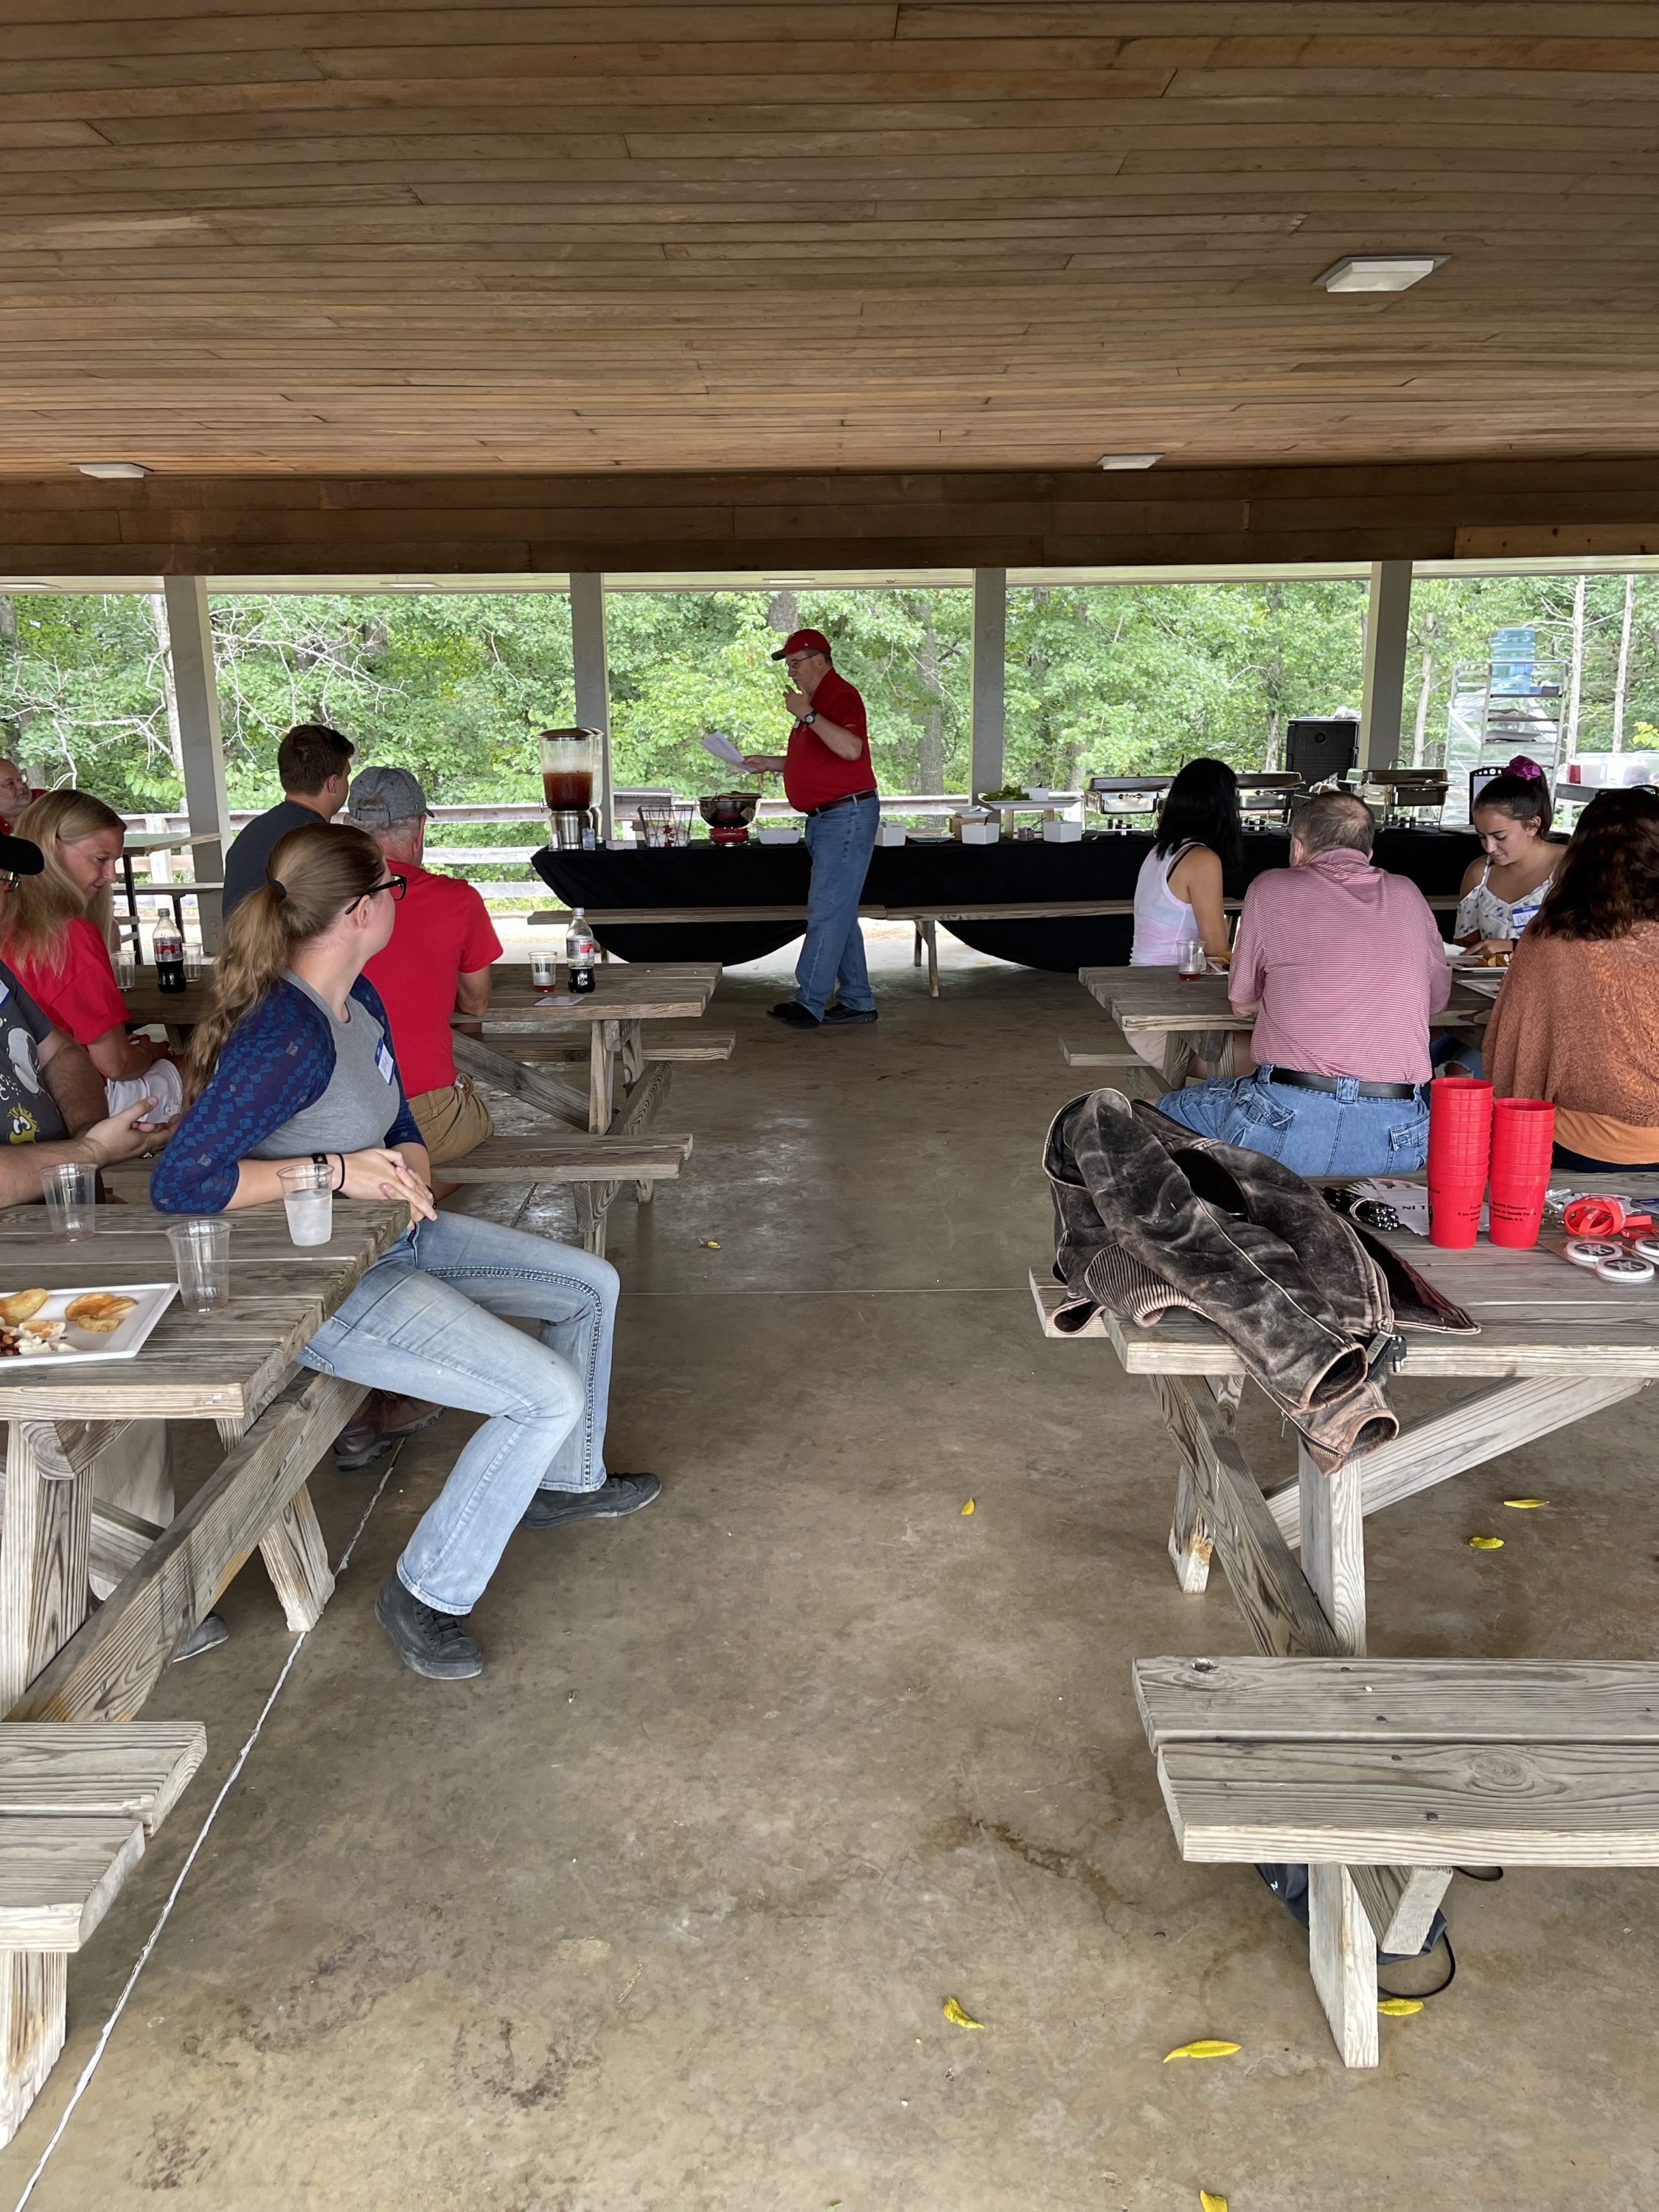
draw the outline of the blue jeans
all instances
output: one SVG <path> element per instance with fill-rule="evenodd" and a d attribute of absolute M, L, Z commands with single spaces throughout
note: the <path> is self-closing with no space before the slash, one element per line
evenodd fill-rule
<path fill-rule="evenodd" d="M 478 1599 L 537 1488 L 586 1492 L 605 1481 L 602 1452 L 619 1279 L 612 1266 L 580 1249 L 464 1216 L 443 1212 L 409 1232 L 373 1267 L 299 1355 L 305 1366 L 391 1391 L 490 1415 L 463 1448 L 441 1493 L 417 1525 L 398 1565 L 398 1577 L 412 1595 L 438 1610 L 464 1616 Z M 540 1322 L 539 1342 L 498 1316 L 526 1316 Z"/>
<path fill-rule="evenodd" d="M 821 1020 L 833 985 L 841 1004 L 857 1012 L 874 1008 L 857 911 L 873 848 L 879 817 L 879 799 L 872 795 L 808 817 L 804 833 L 811 863 L 805 937 L 797 968 L 797 1001 Z"/>
<path fill-rule="evenodd" d="M 1425 1085 L 1410 1098 L 1360 1098 L 1355 1078 L 1340 1078 L 1337 1092 L 1325 1093 L 1273 1083 L 1271 1066 L 1263 1066 L 1247 1078 L 1213 1080 L 1169 1093 L 1156 1102 L 1158 1112 L 1200 1134 L 1276 1158 L 1294 1172 L 1307 1176 L 1409 1175 L 1420 1171 L 1426 1160 L 1428 1112 Z"/>

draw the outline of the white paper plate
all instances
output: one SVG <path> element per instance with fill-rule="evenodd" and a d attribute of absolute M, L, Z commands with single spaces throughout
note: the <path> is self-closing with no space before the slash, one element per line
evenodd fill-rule
<path fill-rule="evenodd" d="M 116 1330 L 105 1335 L 77 1330 L 70 1323 L 62 1341 L 72 1346 L 71 1351 L 0 1360 L 0 1371 L 9 1376 L 19 1371 L 47 1370 L 78 1364 L 132 1358 L 142 1348 L 164 1311 L 179 1294 L 178 1283 L 118 1284 L 102 1283 L 54 1291 L 33 1319 L 63 1319 L 67 1304 L 90 1291 L 107 1291 L 134 1298 L 136 1307 Z M 18 1283 L 18 1291 L 28 1286 L 26 1283 Z"/>

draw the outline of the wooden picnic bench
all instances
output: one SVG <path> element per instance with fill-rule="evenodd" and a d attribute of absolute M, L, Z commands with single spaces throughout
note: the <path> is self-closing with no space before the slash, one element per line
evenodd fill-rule
<path fill-rule="evenodd" d="M 1056 1328 L 1054 1317 L 1067 1299 L 1048 1263 L 1030 1273 L 1043 1332 L 1070 1342 L 1109 1340 L 1126 1371 L 1148 1376 L 1177 1454 L 1178 1471 L 1170 1551 L 1182 1589 L 1201 1595 L 1217 1563 L 1260 1654 L 1291 1663 L 1279 1675 L 1293 1714 L 1303 1662 L 1364 1656 L 1366 1638 L 1365 1516 L 1641 1393 L 1659 1374 L 1659 1298 L 1650 1290 L 1614 1287 L 1565 1261 L 1558 1230 L 1534 1250 L 1441 1250 L 1401 1229 L 1386 1237 L 1431 1285 L 1480 1324 L 1479 1334 L 1413 1334 L 1406 1338 L 1402 1376 L 1485 1380 L 1489 1388 L 1403 1428 L 1395 1439 L 1325 1475 L 1301 1447 L 1294 1478 L 1264 1486 L 1237 1443 L 1232 1421 L 1246 1374 L 1242 1358 L 1221 1334 L 1192 1311 L 1172 1311 L 1146 1329 L 1099 1310 L 1076 1335 Z M 1405 1851 L 1335 1858 L 1311 1892 L 1310 1962 L 1339 2048 L 1350 2066 L 1376 2063 L 1376 1950 L 1409 1951 L 1421 1943 L 1457 1857 L 1481 1854 L 1443 1845 L 1437 1858 Z M 1659 1198 L 1659 1177 L 1626 1176 L 1620 1189 Z M 1260 1857 L 1311 1858 L 1310 1853 L 1259 1851 Z M 1547 1835 L 1547 1804 L 1539 1801 L 1539 1835 Z"/>
<path fill-rule="evenodd" d="M 331 1242 L 303 1250 L 291 1244 L 281 1208 L 252 1209 L 230 1217 L 232 1300 L 221 1312 L 198 1316 L 170 1306 L 136 1358 L 103 1363 L 7 1360 L 0 1364 L 0 1413 L 8 1438 L 0 1526 L 0 2142 L 13 2134 L 63 2045 L 66 1953 L 88 1935 L 201 1755 L 200 1731 L 134 1733 L 131 1725 L 178 1644 L 256 1549 L 262 1553 L 294 1632 L 313 1626 L 333 1588 L 325 1548 L 306 1478 L 365 1395 L 363 1386 L 296 1369 L 297 1353 L 407 1223 L 404 1207 L 336 1200 Z M 0 1289 L 175 1280 L 165 1217 L 132 1204 L 99 1208 L 97 1233 L 71 1244 L 52 1242 L 39 1206 L 0 1211 Z M 93 1468 L 137 1419 L 211 1420 L 226 1450 L 222 1462 L 163 1531 L 92 1500 Z M 99 1558 L 121 1578 L 108 1600 L 88 1619 L 89 1577 Z"/>

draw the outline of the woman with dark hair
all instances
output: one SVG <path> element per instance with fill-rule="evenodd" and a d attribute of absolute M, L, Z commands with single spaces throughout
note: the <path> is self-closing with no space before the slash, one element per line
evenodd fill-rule
<path fill-rule="evenodd" d="M 1207 954 L 1226 960 L 1230 938 L 1223 902 L 1223 870 L 1241 860 L 1237 779 L 1230 765 L 1202 757 L 1187 763 L 1173 780 L 1159 812 L 1152 849 L 1143 860 L 1135 887 L 1132 965 L 1177 966 L 1184 943 L 1199 941 Z M 1201 1056 L 1192 1062 L 1194 1073 L 1205 1073 L 1221 1048 L 1222 1033 L 1206 1033 L 1197 1041 Z M 1167 1039 L 1161 1036 L 1129 1036 L 1134 1049 L 1154 1065 L 1160 1064 Z"/>
<path fill-rule="evenodd" d="M 209 1014 L 194 1032 L 185 1089 L 191 1103 L 151 1178 L 153 1202 L 167 1211 L 207 1213 L 278 1201 L 283 1166 L 316 1162 L 346 1197 L 405 1201 L 410 1225 L 300 1353 L 302 1364 L 380 1389 L 484 1414 L 378 1595 L 377 1614 L 404 1664 L 425 1677 L 457 1680 L 482 1671 L 480 1648 L 463 1626 L 514 1532 L 634 1512 L 658 1494 L 655 1475 L 606 1475 L 601 1458 L 617 1289 L 616 1270 L 589 1253 L 476 1218 L 434 1212 L 425 1149 L 404 1096 L 381 1000 L 361 971 L 389 939 L 403 884 L 366 833 L 319 823 L 287 833 L 271 851 L 264 885 L 241 901 L 226 927 Z M 528 1336 L 505 1316 L 531 1317 L 541 1327 Z"/>
<path fill-rule="evenodd" d="M 1467 949 L 1508 951 L 1537 915 L 1554 878 L 1563 848 L 1549 838 L 1553 812 L 1544 769 L 1525 756 L 1518 756 L 1480 789 L 1473 809 L 1473 825 L 1481 842 L 1482 856 L 1470 862 L 1460 886 L 1462 896 L 1454 927 L 1455 939 Z"/>
<path fill-rule="evenodd" d="M 1659 792 L 1641 787 L 1602 791 L 1587 806 L 1556 870 L 1554 884 L 1542 908 L 1516 946 L 1487 1029 L 1485 1058 L 1497 1095 L 1538 1097 L 1556 1104 L 1556 1166 L 1579 1172 L 1659 1171 Z"/>

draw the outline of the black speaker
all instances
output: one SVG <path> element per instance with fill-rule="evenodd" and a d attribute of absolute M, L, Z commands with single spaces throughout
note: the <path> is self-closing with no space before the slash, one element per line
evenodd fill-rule
<path fill-rule="evenodd" d="M 1352 769 L 1356 763 L 1358 723 L 1346 719 L 1292 718 L 1286 724 L 1286 769 L 1297 775 L 1305 787 L 1339 779 Z"/>

